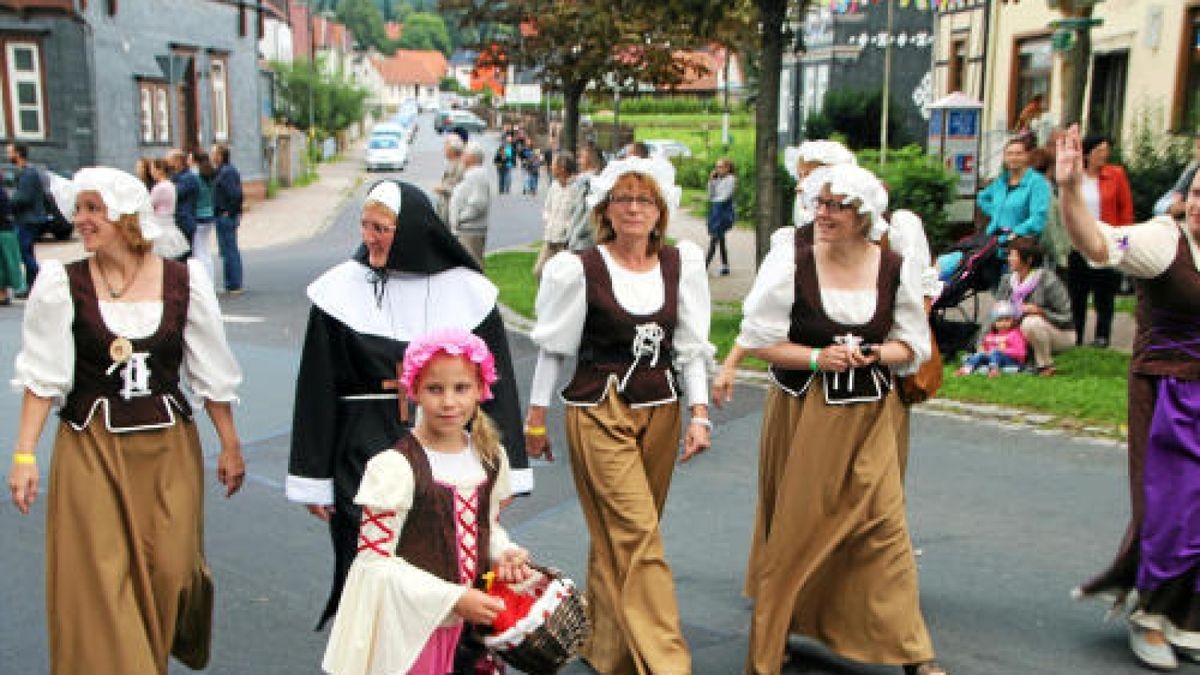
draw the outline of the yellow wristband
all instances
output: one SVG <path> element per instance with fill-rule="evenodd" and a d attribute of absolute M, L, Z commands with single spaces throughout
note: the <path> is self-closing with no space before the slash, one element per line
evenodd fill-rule
<path fill-rule="evenodd" d="M 544 436 L 547 434 L 547 430 L 545 426 L 526 426 L 524 430 L 526 435 L 533 436 Z"/>
<path fill-rule="evenodd" d="M 36 455 L 32 453 L 13 453 L 12 458 L 14 464 L 23 465 L 32 465 L 36 464 Z"/>

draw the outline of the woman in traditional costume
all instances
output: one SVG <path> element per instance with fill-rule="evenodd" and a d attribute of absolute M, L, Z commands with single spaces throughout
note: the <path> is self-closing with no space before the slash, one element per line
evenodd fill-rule
<path fill-rule="evenodd" d="M 929 356 L 930 337 L 922 300 L 921 266 L 871 242 L 882 228 L 887 192 L 870 171 L 844 164 L 828 169 L 817 184 L 813 245 L 777 237 L 746 300 L 739 344 L 770 363 L 772 379 L 761 436 L 759 496 L 747 587 L 755 603 L 746 673 L 773 674 L 780 672 L 790 631 L 817 639 L 842 656 L 864 662 L 904 665 L 907 672 L 928 675 L 946 672 L 933 662 L 933 648 L 918 605 L 917 572 L 906 520 L 897 426 L 904 412 L 893 387 L 892 369 L 918 363 Z"/>
<path fill-rule="evenodd" d="M 690 674 L 690 656 L 681 630 L 672 576 L 664 555 L 659 525 L 678 452 L 681 422 L 680 392 L 691 410 L 682 454 L 685 461 L 709 446 L 707 371 L 714 350 L 708 341 L 710 302 L 704 253 L 686 241 L 677 247 L 664 244 L 669 214 L 679 198 L 672 165 L 662 160 L 632 158 L 611 163 L 591 181 L 590 199 L 599 245 L 581 253 L 559 253 L 545 266 L 536 305 L 538 320 L 531 337 L 540 348 L 526 421 L 527 446 L 534 457 L 550 453 L 545 425 L 546 413 L 563 359 L 577 356 L 576 374 L 561 395 L 567 406 L 567 432 L 573 474 L 590 535 L 587 595 L 593 631 L 581 654 L 598 672 L 609 674 Z"/>
<path fill-rule="evenodd" d="M 216 473 L 230 497 L 243 483 L 244 463 L 231 409 L 242 374 L 226 342 L 216 295 L 201 265 L 161 259 L 150 251 L 158 231 L 145 185 L 131 174 L 109 168 L 80 169 L 73 181 L 78 192 L 74 222 L 90 257 L 68 264 L 45 262 L 29 297 L 13 384 L 24 396 L 9 485 L 15 505 L 26 514 L 37 497 L 40 477 L 34 451 L 52 406 L 59 406 L 61 415 L 50 474 L 46 533 L 47 589 L 51 672 L 63 675 L 85 672 L 99 675 L 166 674 L 171 654 L 196 670 L 208 661 L 212 613 L 212 584 L 204 558 L 202 453 L 190 406 L 181 388 L 180 373 L 203 404 L 221 440 Z"/>
<path fill-rule="evenodd" d="M 396 364 L 401 363 L 409 340 L 433 330 L 456 327 L 480 335 L 496 358 L 499 375 L 497 398 L 483 407 L 499 425 L 512 471 L 513 493 L 526 495 L 533 488 L 533 476 L 525 456 L 519 405 L 504 325 L 496 306 L 497 288 L 481 274 L 479 266 L 437 217 L 431 202 L 421 189 L 405 182 L 381 181 L 369 191 L 361 215 L 363 244 L 353 257 L 327 271 L 306 289 L 312 305 L 298 373 L 286 494 L 289 499 L 306 505 L 311 513 L 328 522 L 335 555 L 335 569 L 331 592 L 319 622 L 321 626 L 336 612 L 340 590 L 355 554 L 360 511 L 354 500 L 367 460 L 401 436 L 409 425 L 407 406 L 398 405 Z"/>
<path fill-rule="evenodd" d="M 1108 569 L 1076 590 L 1077 597 L 1115 597 L 1120 608 L 1131 591 L 1136 591 L 1136 605 L 1128 618 L 1130 647 L 1141 662 L 1155 669 L 1177 668 L 1177 651 L 1192 660 L 1200 660 L 1200 594 L 1196 586 L 1200 555 L 1195 545 L 1200 533 L 1200 524 L 1194 516 L 1200 489 L 1200 180 L 1191 183 L 1182 225 L 1165 215 L 1141 224 L 1118 227 L 1094 219 L 1083 196 L 1083 156 L 1078 129 L 1073 128 L 1059 141 L 1056 162 L 1062 217 L 1074 246 L 1092 265 L 1112 268 L 1136 279 L 1138 297 L 1135 338 L 1129 376 L 1128 443 L 1132 518 L 1115 560 Z"/>

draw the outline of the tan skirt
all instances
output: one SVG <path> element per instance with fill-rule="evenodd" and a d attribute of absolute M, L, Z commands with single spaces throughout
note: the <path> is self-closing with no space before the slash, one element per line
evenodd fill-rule
<path fill-rule="evenodd" d="M 608 675 L 687 675 L 691 673 L 690 655 L 682 632 L 671 570 L 665 558 L 659 525 L 678 454 L 681 420 L 679 403 L 633 408 L 622 401 L 612 386 L 604 400 L 595 406 L 568 406 L 566 418 L 572 471 L 590 536 L 586 590 L 592 630 L 581 654 L 596 671 Z"/>
<path fill-rule="evenodd" d="M 827 406 L 819 386 L 797 399 L 772 386 L 768 399 L 761 440 L 760 498 L 751 550 L 747 587 L 755 605 L 746 673 L 779 673 L 789 631 L 817 639 L 842 656 L 864 662 L 894 665 L 929 661 L 935 654 L 919 607 L 916 566 L 906 522 L 897 422 L 903 417 L 902 405 L 893 393 L 879 403 Z"/>
<path fill-rule="evenodd" d="M 126 675 L 165 674 L 170 652 L 195 669 L 204 666 L 208 658 L 212 608 L 212 587 L 203 558 L 203 476 L 200 446 L 194 423 L 184 420 L 167 429 L 114 434 L 106 430 L 102 422 L 95 420 L 80 433 L 65 423 L 59 425 L 50 474 L 46 535 L 47 595 L 51 666 L 54 674 Z"/>

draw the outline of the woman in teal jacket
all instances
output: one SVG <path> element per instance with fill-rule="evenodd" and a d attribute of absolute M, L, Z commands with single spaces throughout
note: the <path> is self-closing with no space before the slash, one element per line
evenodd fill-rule
<path fill-rule="evenodd" d="M 1030 168 L 1030 153 L 1033 144 L 1029 138 L 1022 136 L 1011 139 L 1004 148 L 1004 168 L 999 177 L 977 195 L 977 204 L 990 220 L 986 231 L 990 235 L 997 235 L 1002 243 L 1014 236 L 1040 238 L 1045 225 L 1051 201 L 1051 188 L 1047 179 L 1040 173 Z"/>

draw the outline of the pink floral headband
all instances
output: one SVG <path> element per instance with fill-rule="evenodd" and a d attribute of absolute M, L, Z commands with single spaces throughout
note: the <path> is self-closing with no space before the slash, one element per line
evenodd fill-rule
<path fill-rule="evenodd" d="M 413 387 L 427 364 L 440 354 L 464 357 L 477 366 L 482 384 L 482 393 L 481 400 L 486 401 L 494 397 L 490 386 L 498 380 L 494 357 L 483 340 L 468 331 L 457 329 L 446 329 L 426 334 L 410 342 L 405 352 L 400 383 L 409 396 L 413 395 Z"/>

